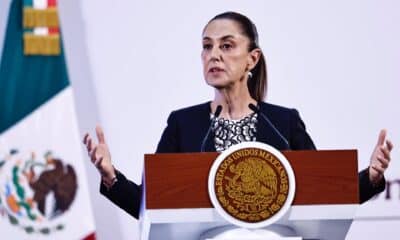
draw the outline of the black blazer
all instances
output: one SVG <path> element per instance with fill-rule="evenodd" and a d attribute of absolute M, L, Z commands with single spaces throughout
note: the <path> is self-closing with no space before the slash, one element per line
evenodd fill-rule
<path fill-rule="evenodd" d="M 202 142 L 211 123 L 210 114 L 211 111 L 210 102 L 205 103 L 174 111 L 170 115 L 167 121 L 167 126 L 163 133 L 155 153 L 200 152 Z M 266 115 L 279 132 L 287 139 L 291 150 L 314 150 L 316 148 L 311 138 L 306 131 L 305 126 L 298 113 L 297 110 L 261 102 L 260 101 L 259 106 L 261 112 Z M 138 219 L 140 206 L 142 187 L 129 180 L 121 173 L 117 171 L 117 181 L 111 189 L 107 189 L 105 185 L 101 183 L 100 192 L 114 203 L 134 217 Z M 256 126 L 257 131 L 256 140 L 260 142 L 266 143 L 280 150 L 287 150 L 287 145 L 264 119 L 258 113 L 258 120 Z M 365 202 L 374 195 L 384 190 L 385 186 L 384 180 L 377 186 L 373 187 L 369 180 L 368 168 L 359 173 L 360 198 L 360 202 Z M 214 136 L 212 132 L 206 140 L 205 151 L 212 152 L 216 152 L 213 140 Z"/>

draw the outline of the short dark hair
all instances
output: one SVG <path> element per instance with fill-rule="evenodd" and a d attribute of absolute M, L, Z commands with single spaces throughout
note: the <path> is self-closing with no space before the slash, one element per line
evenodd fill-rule
<path fill-rule="evenodd" d="M 220 19 L 227 19 L 232 20 L 239 24 L 243 34 L 250 40 L 249 49 L 247 50 L 251 51 L 254 49 L 259 48 L 261 51 L 261 55 L 259 60 L 255 67 L 251 70 L 252 76 L 248 81 L 248 86 L 251 97 L 258 101 L 263 101 L 266 95 L 267 89 L 267 71 L 265 58 L 259 45 L 258 40 L 258 33 L 255 24 L 247 17 L 239 13 L 229 11 L 217 15 L 211 19 L 208 23 Z"/>

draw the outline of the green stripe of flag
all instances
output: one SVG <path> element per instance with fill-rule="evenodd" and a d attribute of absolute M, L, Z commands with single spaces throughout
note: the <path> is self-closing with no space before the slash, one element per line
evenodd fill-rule
<path fill-rule="evenodd" d="M 69 83 L 63 50 L 59 56 L 25 56 L 23 53 L 23 37 L 22 14 L 22 7 L 23 0 L 13 0 L 10 7 L 8 22 L 0 65 L 0 133 L 6 130 L 33 111 L 52 97 L 69 85 Z"/>
<path fill-rule="evenodd" d="M 33 0 L 23 0 L 23 3 L 24 7 L 33 7 Z"/>

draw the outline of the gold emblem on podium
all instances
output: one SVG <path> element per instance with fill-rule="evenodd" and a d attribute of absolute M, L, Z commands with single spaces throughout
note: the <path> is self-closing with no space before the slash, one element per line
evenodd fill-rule
<path fill-rule="evenodd" d="M 245 148 L 234 149 L 220 159 L 219 163 L 214 168 L 212 172 L 214 175 L 212 179 L 213 188 L 212 199 L 215 207 L 215 200 L 218 206 L 228 215 L 237 220 L 249 224 L 256 224 L 264 222 L 272 217 L 279 218 L 282 216 L 275 216 L 285 205 L 286 211 L 294 197 L 294 193 L 289 197 L 289 191 L 294 180 L 294 176 L 291 171 L 293 181 L 289 181 L 288 165 L 291 170 L 289 163 L 284 164 L 280 159 L 284 156 L 278 151 L 269 151 L 268 149 L 256 147 L 243 147 Z"/>

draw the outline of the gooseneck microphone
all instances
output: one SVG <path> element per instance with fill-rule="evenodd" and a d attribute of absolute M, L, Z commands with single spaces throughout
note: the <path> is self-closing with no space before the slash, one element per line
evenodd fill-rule
<path fill-rule="evenodd" d="M 201 146 L 201 148 L 200 152 L 204 152 L 205 150 L 205 145 L 208 138 L 210 134 L 212 128 L 213 120 L 215 119 L 221 114 L 222 110 L 222 106 L 220 105 L 218 105 L 213 115 L 214 115 L 212 119 L 211 118 L 211 122 L 206 134 L 204 138 L 203 139 Z"/>
<path fill-rule="evenodd" d="M 250 103 L 248 106 L 250 109 L 260 115 L 264 120 L 273 130 L 279 137 L 282 141 L 287 147 L 289 151 L 291 149 L 290 145 L 288 141 L 280 132 L 272 123 L 266 115 L 261 111 L 260 111 L 259 107 L 255 106 L 254 104 Z"/>

